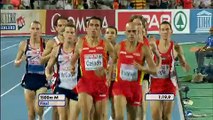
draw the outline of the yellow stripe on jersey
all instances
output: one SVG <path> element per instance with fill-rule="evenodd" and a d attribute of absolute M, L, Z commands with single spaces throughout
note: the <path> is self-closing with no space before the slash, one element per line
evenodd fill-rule
<path fill-rule="evenodd" d="M 141 86 L 145 75 L 145 74 L 146 73 L 142 71 L 141 73 L 141 77 L 139 83 Z"/>
<path fill-rule="evenodd" d="M 80 68 L 81 76 L 83 76 L 82 66 L 80 65 L 79 64 Z"/>
<path fill-rule="evenodd" d="M 118 68 L 116 64 L 116 75 L 115 80 L 117 83 L 118 79 L 117 81 L 118 73 Z"/>

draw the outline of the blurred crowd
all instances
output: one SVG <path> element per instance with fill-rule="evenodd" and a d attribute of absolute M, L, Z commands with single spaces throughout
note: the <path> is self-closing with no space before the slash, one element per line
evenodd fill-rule
<path fill-rule="evenodd" d="M 213 0 L 1 0 L 1 6 L 0 4 L 1 9 L 198 9 L 213 8 Z"/>

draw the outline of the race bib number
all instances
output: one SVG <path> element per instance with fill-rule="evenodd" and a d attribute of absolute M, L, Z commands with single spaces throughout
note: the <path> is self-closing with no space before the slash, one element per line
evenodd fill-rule
<path fill-rule="evenodd" d="M 122 80 L 131 81 L 137 81 L 138 79 L 138 71 L 134 66 L 134 65 L 121 64 L 120 75 Z"/>
<path fill-rule="evenodd" d="M 168 68 L 170 68 L 169 65 L 162 65 L 159 70 L 157 74 L 158 77 L 161 78 L 168 78 L 169 76 L 170 69 Z"/>
<path fill-rule="evenodd" d="M 72 77 L 72 75 L 70 71 L 61 71 L 59 72 L 60 78 L 61 79 L 71 79 Z"/>
<path fill-rule="evenodd" d="M 40 57 L 38 56 L 33 56 L 30 58 L 28 58 L 28 64 L 35 65 L 40 65 Z"/>
<path fill-rule="evenodd" d="M 98 68 L 103 67 L 103 58 L 102 54 L 89 54 L 85 55 L 85 69 L 88 71 L 92 70 L 96 70 Z"/>

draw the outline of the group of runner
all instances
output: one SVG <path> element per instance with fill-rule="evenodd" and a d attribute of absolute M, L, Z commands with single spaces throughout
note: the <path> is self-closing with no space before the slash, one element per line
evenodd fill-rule
<path fill-rule="evenodd" d="M 95 16 L 89 18 L 85 21 L 86 31 L 86 35 L 82 36 L 78 36 L 76 26 L 71 23 L 64 17 L 59 17 L 54 23 L 57 34 L 52 40 L 46 40 L 42 39 L 41 35 L 42 24 L 37 21 L 32 21 L 30 28 L 30 38 L 20 43 L 19 49 L 15 61 L 15 65 L 18 66 L 24 61 L 26 61 L 26 72 L 22 80 L 22 84 L 28 109 L 28 120 L 34 120 L 37 114 L 39 119 L 42 120 L 43 112 L 44 107 L 38 107 L 38 94 L 46 93 L 49 86 L 54 94 L 65 94 L 66 98 L 66 105 L 63 107 L 53 107 L 52 120 L 78 120 L 80 113 L 82 120 L 106 120 L 108 112 L 108 99 L 111 103 L 112 119 L 117 120 L 124 120 L 125 110 L 127 111 L 128 120 L 146 120 L 146 110 L 147 102 L 145 99 L 146 93 L 157 94 L 176 94 L 176 78 L 174 64 L 176 57 L 180 62 L 181 66 L 188 72 L 190 68 L 185 59 L 182 48 L 171 40 L 172 30 L 171 24 L 165 21 L 161 23 L 159 28 L 160 40 L 155 40 L 153 36 L 147 38 L 147 21 L 140 15 L 133 15 L 126 24 L 125 29 L 126 38 L 119 43 L 116 42 L 117 36 L 117 30 L 114 26 L 110 26 L 105 29 L 104 39 L 101 37 L 102 27 L 102 19 Z M 153 120 L 171 120 L 171 117 L 174 101 L 150 101 L 152 117 Z"/>

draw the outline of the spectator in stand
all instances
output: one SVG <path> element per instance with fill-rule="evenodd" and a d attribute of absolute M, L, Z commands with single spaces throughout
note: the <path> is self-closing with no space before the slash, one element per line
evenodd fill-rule
<path fill-rule="evenodd" d="M 137 9 L 145 9 L 146 7 L 146 0 L 128 0 L 134 4 L 134 8 Z"/>
<path fill-rule="evenodd" d="M 159 8 L 160 9 L 168 9 L 169 8 L 169 4 L 170 4 L 169 0 L 158 0 Z"/>
<path fill-rule="evenodd" d="M 175 5 L 175 8 L 178 9 L 183 9 L 182 1 L 177 1 Z"/>
<path fill-rule="evenodd" d="M 34 9 L 34 4 L 35 0 L 30 0 L 30 8 L 33 9 Z"/>
<path fill-rule="evenodd" d="M 151 9 L 157 9 L 158 8 L 157 4 L 158 6 L 158 1 L 156 0 L 149 0 L 148 5 L 150 10 Z"/>
<path fill-rule="evenodd" d="M 83 3 L 83 8 L 85 9 L 89 9 L 89 7 L 87 1 L 88 0 L 84 0 Z"/>
<path fill-rule="evenodd" d="M 213 4 L 212 0 L 194 0 L 195 8 L 201 8 L 199 9 L 206 8 L 211 8 L 212 4 Z"/>
<path fill-rule="evenodd" d="M 71 4 L 72 1 L 71 0 L 67 0 L 66 3 L 65 7 L 64 8 L 64 9 L 69 10 L 73 9 L 72 2 Z"/>
<path fill-rule="evenodd" d="M 193 7 L 193 0 L 182 0 L 183 4 L 183 8 L 186 9 L 192 9 Z M 181 0 L 177 0 L 179 1 Z"/>
<path fill-rule="evenodd" d="M 200 9 L 206 8 L 205 7 L 205 5 L 203 1 L 201 1 L 198 7 Z"/>
<path fill-rule="evenodd" d="M 119 9 L 119 4 L 118 0 L 114 0 L 113 5 L 113 9 Z"/>
<path fill-rule="evenodd" d="M 56 8 L 59 9 L 64 9 L 65 7 L 65 1 L 63 0 L 58 0 L 56 4 Z"/>
<path fill-rule="evenodd" d="M 211 4 L 212 2 L 213 4 L 212 0 L 200 0 L 205 4 L 205 8 L 210 8 Z"/>
<path fill-rule="evenodd" d="M 30 9 L 30 0 L 21 0 L 21 6 L 22 4 L 25 9 Z M 19 6 L 19 8 L 20 8 L 20 7 Z"/>
<path fill-rule="evenodd" d="M 134 3 L 130 2 L 128 6 L 127 5 L 127 9 L 134 9 Z"/>
<path fill-rule="evenodd" d="M 112 9 L 110 6 L 106 5 L 106 3 L 105 2 L 100 0 L 101 1 L 97 1 L 97 6 L 98 8 L 96 9 L 102 9 L 107 10 Z"/>
<path fill-rule="evenodd" d="M 21 3 L 21 1 L 19 0 L 11 0 L 10 3 L 11 4 L 13 5 L 14 9 L 18 9 Z"/>

